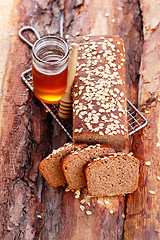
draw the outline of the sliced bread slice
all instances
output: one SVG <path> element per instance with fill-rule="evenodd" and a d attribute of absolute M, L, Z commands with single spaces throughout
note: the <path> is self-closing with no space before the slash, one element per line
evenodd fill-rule
<path fill-rule="evenodd" d="M 94 145 L 91 145 L 86 148 L 80 150 L 74 151 L 71 153 L 65 156 L 62 160 L 62 169 L 68 185 L 71 189 L 78 189 L 82 188 L 86 186 L 86 182 L 84 172 L 84 167 L 87 162 L 91 162 L 92 160 L 93 159 L 97 157 L 102 157 L 109 153 L 111 153 L 115 152 L 109 145 L 105 144 L 98 144 Z"/>
<path fill-rule="evenodd" d="M 83 148 L 88 146 L 88 145 L 84 143 L 80 143 L 70 142 L 72 143 L 67 143 L 65 144 L 61 147 L 55 150 L 48 156 L 44 159 L 42 160 L 39 166 L 39 169 L 42 175 L 51 187 L 58 187 L 65 184 L 66 182 L 62 171 L 61 164 L 61 159 L 66 155 L 73 150 L 75 150 Z"/>
<path fill-rule="evenodd" d="M 86 180 L 87 182 L 87 187 L 88 191 L 91 196 L 99 197 L 110 196 L 125 194 L 134 192 L 138 187 L 139 173 L 139 160 L 136 158 L 128 155 L 124 155 L 118 156 L 112 156 L 96 159 L 91 163 L 88 164 L 85 169 Z"/>

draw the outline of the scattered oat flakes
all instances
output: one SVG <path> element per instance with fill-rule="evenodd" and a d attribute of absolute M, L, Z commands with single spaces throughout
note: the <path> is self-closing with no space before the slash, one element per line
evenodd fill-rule
<path fill-rule="evenodd" d="M 105 17 L 111 16 L 109 15 L 111 14 L 107 12 L 106 14 L 105 12 Z"/>
<path fill-rule="evenodd" d="M 81 205 L 80 204 L 80 208 L 83 212 L 85 210 L 85 206 Z"/>
<path fill-rule="evenodd" d="M 150 166 L 151 164 L 150 160 L 149 162 L 148 160 L 145 164 L 146 166 Z"/>
<path fill-rule="evenodd" d="M 68 35 L 69 34 L 65 35 L 65 38 L 66 40 L 69 39 L 70 36 Z"/>
<path fill-rule="evenodd" d="M 88 215 L 92 215 L 92 212 L 88 210 L 89 211 L 86 211 L 87 216 Z"/>
<path fill-rule="evenodd" d="M 110 214 L 113 214 L 113 210 L 110 210 Z"/>
<path fill-rule="evenodd" d="M 65 191 L 68 192 L 72 189 L 68 188 L 70 187 L 66 187 Z"/>
<path fill-rule="evenodd" d="M 115 19 L 112 19 L 113 24 L 115 21 Z"/>
<path fill-rule="evenodd" d="M 155 194 L 155 191 L 151 190 L 148 192 L 153 195 Z"/>
<path fill-rule="evenodd" d="M 78 195 L 80 195 L 80 190 L 76 190 L 75 193 Z"/>
<path fill-rule="evenodd" d="M 122 218 L 125 218 L 125 214 L 122 214 Z"/>
<path fill-rule="evenodd" d="M 160 142 L 157 142 L 156 147 L 160 147 Z"/>
<path fill-rule="evenodd" d="M 38 216 L 36 217 L 41 219 L 43 217 L 40 215 L 36 215 Z"/>
<path fill-rule="evenodd" d="M 160 181 L 160 176 L 157 176 L 157 180 Z"/>
<path fill-rule="evenodd" d="M 76 199 L 80 198 L 80 195 L 75 195 L 75 197 Z"/>
<path fill-rule="evenodd" d="M 145 110 L 146 115 L 147 114 L 151 112 L 149 110 Z"/>

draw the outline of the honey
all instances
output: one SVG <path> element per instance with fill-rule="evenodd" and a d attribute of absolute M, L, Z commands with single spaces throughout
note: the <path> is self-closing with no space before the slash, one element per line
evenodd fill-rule
<path fill-rule="evenodd" d="M 67 84 L 68 59 L 69 53 L 68 47 L 64 40 L 60 38 L 52 36 L 48 36 L 40 39 L 34 44 L 32 54 L 32 67 L 33 83 L 34 93 L 37 98 L 42 101 L 46 103 L 55 103 L 60 102 L 61 98 L 65 93 L 65 91 Z"/>
<path fill-rule="evenodd" d="M 55 103 L 59 102 L 61 98 L 65 93 L 66 86 L 67 80 L 67 71 L 68 67 L 65 69 L 60 73 L 52 75 L 50 74 L 46 74 L 39 71 L 32 65 L 33 82 L 34 88 L 34 93 L 37 98 L 42 101 L 48 103 Z"/>

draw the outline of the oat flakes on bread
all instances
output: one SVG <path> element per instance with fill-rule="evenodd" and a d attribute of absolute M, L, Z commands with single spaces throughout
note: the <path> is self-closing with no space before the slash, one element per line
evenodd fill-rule
<path fill-rule="evenodd" d="M 66 182 L 62 171 L 61 164 L 61 159 L 70 152 L 74 150 L 80 149 L 84 147 L 87 147 L 87 144 L 83 143 L 78 143 L 72 142 L 64 144 L 62 147 L 61 147 L 55 150 L 48 156 L 44 159 L 42 160 L 39 166 L 39 169 L 42 175 L 51 187 L 58 187 L 65 184 Z"/>
<path fill-rule="evenodd" d="M 119 36 L 82 36 L 77 41 L 79 45 L 77 75 L 75 78 L 73 90 L 73 139 L 78 142 L 86 142 L 90 144 L 100 143 L 104 143 L 108 144 L 117 151 L 121 151 L 125 148 L 128 138 L 127 111 L 126 95 L 125 76 L 125 53 L 123 41 Z"/>

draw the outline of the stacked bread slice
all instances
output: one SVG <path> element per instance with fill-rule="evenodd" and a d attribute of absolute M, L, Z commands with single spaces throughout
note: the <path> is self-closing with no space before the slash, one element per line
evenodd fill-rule
<path fill-rule="evenodd" d="M 133 192 L 137 189 L 138 185 L 139 175 L 139 160 L 136 158 L 129 155 L 130 154 L 117 153 L 109 146 L 106 144 L 100 144 L 92 145 L 72 143 L 68 143 L 54 151 L 46 158 L 41 162 L 39 168 L 41 173 L 51 187 L 58 187 L 67 183 L 68 187 L 74 190 L 76 190 L 87 186 L 88 192 L 93 196 L 101 197 L 104 196 L 111 196 L 125 194 Z"/>
<path fill-rule="evenodd" d="M 85 177 L 84 168 L 86 164 L 91 162 L 97 157 L 103 157 L 108 154 L 116 152 L 113 149 L 107 145 L 103 144 L 98 144 L 94 145 L 91 145 L 87 147 L 80 150 L 74 151 L 64 157 L 62 161 L 62 169 L 65 176 L 66 180 L 68 184 L 71 189 L 78 189 L 82 188 L 86 186 L 86 181 Z"/>
<path fill-rule="evenodd" d="M 139 160 L 136 158 L 126 154 L 118 154 L 120 155 L 115 154 L 117 155 L 104 156 L 106 157 L 95 159 L 95 161 L 93 162 L 88 164 L 85 170 L 85 174 L 87 183 L 87 188 L 89 193 L 93 196 L 101 197 L 104 196 L 111 196 L 123 194 L 130 193 L 134 192 L 137 188 L 138 187 L 139 175 Z"/>
<path fill-rule="evenodd" d="M 72 151 L 80 149 L 89 145 L 85 144 L 82 143 L 78 143 L 70 142 L 72 143 L 67 143 L 63 146 L 55 150 L 48 156 L 44 159 L 42 160 L 39 166 L 39 169 L 42 175 L 46 180 L 50 186 L 54 187 L 58 187 L 62 185 L 65 185 L 66 181 L 64 175 L 62 171 L 61 163 L 61 159 L 66 155 Z"/>
<path fill-rule="evenodd" d="M 82 36 L 77 41 L 80 47 L 78 57 L 77 73 L 75 79 L 73 90 L 73 135 L 74 143 L 69 143 L 56 150 L 40 163 L 40 171 L 44 177 L 51 186 L 56 187 L 67 183 L 70 188 L 75 190 L 87 186 L 88 192 L 93 196 L 111 196 L 130 193 L 136 190 L 138 186 L 139 172 L 139 160 L 129 155 L 120 153 L 125 149 L 128 139 L 127 106 L 125 80 L 125 53 L 123 41 L 119 36 Z"/>

